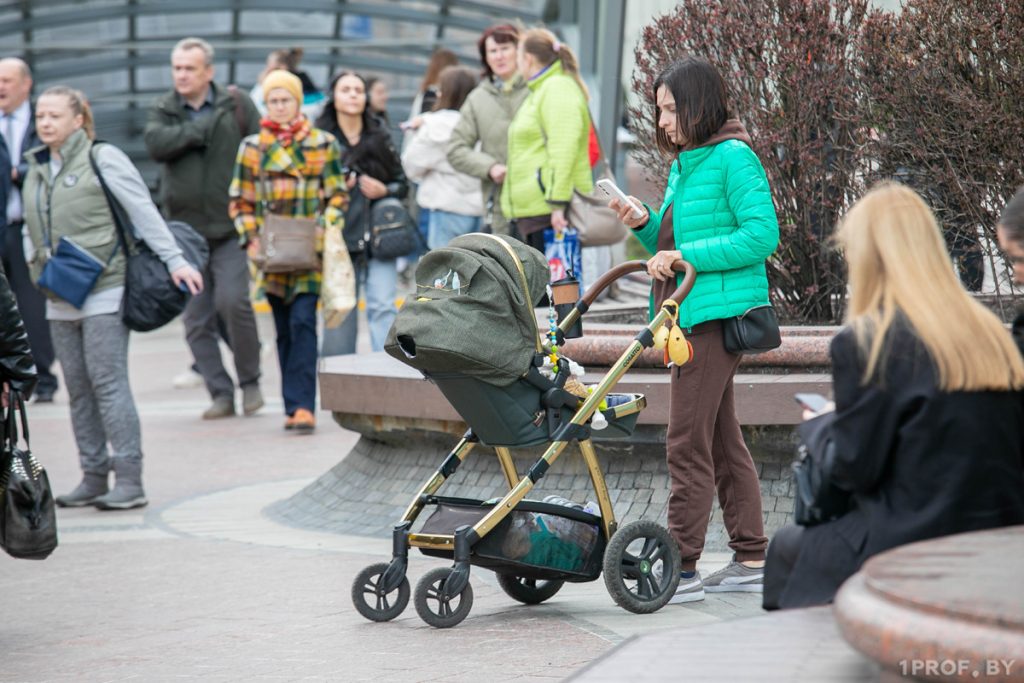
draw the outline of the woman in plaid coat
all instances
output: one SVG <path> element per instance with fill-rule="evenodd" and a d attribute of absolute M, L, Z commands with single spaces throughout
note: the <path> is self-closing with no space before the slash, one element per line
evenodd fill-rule
<path fill-rule="evenodd" d="M 337 141 L 331 134 L 313 127 L 301 112 L 302 86 L 298 78 L 286 71 L 279 70 L 269 73 L 263 83 L 268 115 L 262 120 L 260 133 L 245 138 L 240 145 L 229 195 L 231 199 L 229 211 L 252 259 L 259 254 L 264 201 L 274 206 L 274 213 L 300 218 L 320 217 L 318 233 L 324 229 L 341 230 L 348 197 Z M 274 317 L 286 415 L 285 429 L 308 433 L 315 428 L 316 365 L 317 357 L 316 313 L 322 275 L 318 270 L 263 274 L 262 284 Z M 261 165 L 265 174 L 266 184 L 260 182 Z"/>

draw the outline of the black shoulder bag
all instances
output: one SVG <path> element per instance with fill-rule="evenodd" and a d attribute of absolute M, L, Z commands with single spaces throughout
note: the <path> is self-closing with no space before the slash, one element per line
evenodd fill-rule
<path fill-rule="evenodd" d="M 189 292 L 179 289 L 174 283 L 164 263 L 143 240 L 136 240 L 128 216 L 105 182 L 94 156 L 95 142 L 90 152 L 90 162 L 104 192 L 114 220 L 119 240 L 127 256 L 126 271 L 121 313 L 122 320 L 129 329 L 140 332 L 154 330 L 170 322 L 183 311 L 190 297 Z M 206 240 L 185 222 L 171 221 L 166 224 L 187 261 L 200 272 L 205 268 L 210 254 Z"/>
<path fill-rule="evenodd" d="M 4 419 L 2 448 L 0 452 L 0 544 L 10 556 L 21 559 L 45 559 L 58 546 L 55 504 L 46 472 L 33 456 L 30 449 L 27 417 L 24 401 L 19 392 L 12 390 L 9 395 L 9 405 Z M 19 437 L 17 425 L 19 414 L 26 447 L 23 451 L 18 446 Z"/>
<path fill-rule="evenodd" d="M 852 499 L 850 493 L 836 486 L 832 481 L 832 473 L 836 456 L 835 442 L 824 434 L 824 429 L 834 418 L 834 413 L 803 422 L 798 429 L 801 436 L 801 443 L 798 449 L 798 460 L 792 464 L 795 485 L 794 518 L 795 523 L 802 526 L 812 526 L 836 519 L 849 511 Z"/>
<path fill-rule="evenodd" d="M 781 344 L 781 335 L 778 320 L 773 307 L 769 304 L 751 307 L 741 315 L 724 320 L 723 331 L 724 346 L 727 351 L 734 354 L 758 354 L 778 348 Z"/>

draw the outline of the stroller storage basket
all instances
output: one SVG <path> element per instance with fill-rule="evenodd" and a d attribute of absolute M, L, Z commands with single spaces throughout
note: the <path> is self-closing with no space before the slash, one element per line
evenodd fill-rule
<path fill-rule="evenodd" d="M 569 507 L 524 500 L 472 548 L 470 562 L 497 572 L 524 578 L 541 580 L 588 581 L 600 576 L 606 540 L 601 529 L 600 517 Z M 493 508 L 493 504 L 470 499 L 439 497 L 432 497 L 430 502 L 435 508 L 425 521 L 420 534 L 453 534 L 456 527 L 475 524 Z M 452 551 L 420 548 L 425 555 L 449 558 L 453 557 Z"/>

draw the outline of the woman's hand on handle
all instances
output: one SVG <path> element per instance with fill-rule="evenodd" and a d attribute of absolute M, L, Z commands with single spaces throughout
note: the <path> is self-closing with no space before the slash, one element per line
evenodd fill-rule
<path fill-rule="evenodd" d="M 202 292 L 203 288 L 203 279 L 201 273 L 190 265 L 186 265 L 177 269 L 170 273 L 173 281 L 176 286 L 180 287 L 184 284 L 192 295 L 196 295 Z"/>
<path fill-rule="evenodd" d="M 656 253 L 647 263 L 647 271 L 650 276 L 657 280 L 662 281 L 675 276 L 673 269 L 673 264 L 682 259 L 681 251 L 677 250 L 664 250 Z"/>
<path fill-rule="evenodd" d="M 634 208 L 628 204 L 616 198 L 611 199 L 609 203 L 609 207 L 616 211 L 620 220 L 633 230 L 646 224 L 649 219 L 649 214 L 646 208 L 640 200 L 633 196 L 629 196 L 642 210 L 642 214 L 638 219 L 634 214 Z"/>

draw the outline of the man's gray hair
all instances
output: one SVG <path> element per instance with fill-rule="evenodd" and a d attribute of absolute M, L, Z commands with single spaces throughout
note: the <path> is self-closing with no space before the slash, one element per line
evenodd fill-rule
<path fill-rule="evenodd" d="M 203 51 L 205 65 L 210 66 L 213 64 L 215 52 L 213 47 L 210 43 L 203 39 L 194 37 L 189 37 L 181 40 L 176 44 L 172 51 L 175 52 L 195 49 L 199 49 Z"/>

